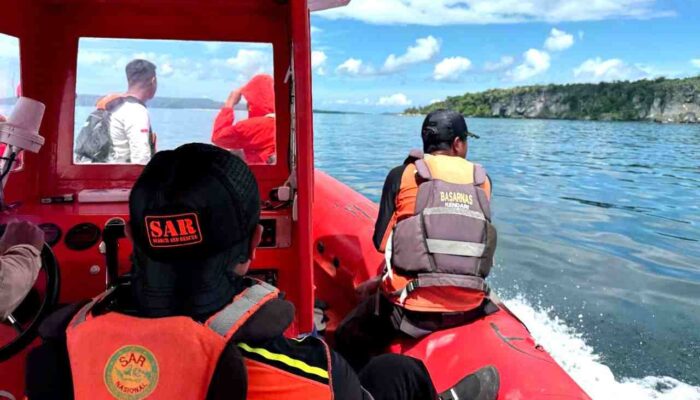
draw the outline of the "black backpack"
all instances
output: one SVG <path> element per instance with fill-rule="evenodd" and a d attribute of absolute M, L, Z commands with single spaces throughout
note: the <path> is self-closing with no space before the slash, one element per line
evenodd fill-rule
<path fill-rule="evenodd" d="M 104 109 L 98 108 L 89 115 L 78 136 L 75 145 L 74 152 L 76 157 L 76 161 L 94 163 L 103 163 L 107 161 L 112 147 L 112 143 L 110 133 L 110 115 L 126 102 L 137 102 L 142 105 L 143 103 L 134 97 L 127 96 L 125 97 L 118 97 L 110 101 L 106 104 Z"/>

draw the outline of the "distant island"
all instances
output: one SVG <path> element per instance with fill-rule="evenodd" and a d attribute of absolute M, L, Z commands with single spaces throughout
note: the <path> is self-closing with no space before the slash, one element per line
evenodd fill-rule
<path fill-rule="evenodd" d="M 207 109 L 218 110 L 223 107 L 224 103 L 205 98 L 184 98 L 162 97 L 157 96 L 148 102 L 148 107 L 153 108 L 180 109 Z M 94 107 L 98 100 L 103 96 L 95 95 L 78 95 L 76 99 L 76 106 L 85 107 Z M 327 110 L 318 110 L 314 109 L 313 112 L 319 114 L 364 114 L 360 112 L 345 111 Z M 14 96 L 9 98 L 0 98 L 0 105 L 15 105 L 16 99 Z M 246 110 L 248 106 L 244 103 L 240 103 L 234 108 L 237 110 Z"/>
<path fill-rule="evenodd" d="M 156 96 L 148 102 L 148 107 L 153 108 L 184 109 L 220 109 L 225 103 L 205 98 L 185 98 L 163 97 Z M 76 106 L 82 106 L 89 107 L 94 106 L 102 96 L 96 95 L 78 95 L 76 99 Z M 245 110 L 245 104 L 240 104 L 235 108 Z"/>
<path fill-rule="evenodd" d="M 623 81 L 609 83 L 587 84 L 540 85 L 519 87 L 508 89 L 497 89 L 451 97 L 424 107 L 415 107 L 404 110 L 404 114 L 426 114 L 436 109 L 447 108 L 458 110 L 466 116 L 481 117 L 551 119 L 618 121 L 649 121 L 669 123 L 700 123 L 700 76 L 691 78 L 675 79 L 658 78 L 653 80 Z"/>

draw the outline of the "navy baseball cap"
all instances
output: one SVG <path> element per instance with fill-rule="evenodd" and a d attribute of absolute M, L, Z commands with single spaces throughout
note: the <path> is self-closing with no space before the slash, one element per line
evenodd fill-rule
<path fill-rule="evenodd" d="M 479 138 L 479 136 L 469 131 L 464 116 L 460 113 L 452 110 L 440 109 L 427 114 L 422 126 L 422 137 L 424 145 L 435 144 L 447 142 L 450 143 L 457 137 L 465 141 L 468 137 Z"/>
<path fill-rule="evenodd" d="M 129 201 L 131 230 L 134 246 L 132 282 L 143 313 L 150 316 L 160 316 L 174 313 L 203 314 L 213 312 L 232 299 L 240 283 L 232 270 L 237 264 L 249 260 L 250 239 L 259 221 L 260 211 L 259 189 L 255 177 L 244 161 L 227 151 L 209 144 L 191 143 L 173 150 L 158 152 L 146 166 L 132 189 Z"/>

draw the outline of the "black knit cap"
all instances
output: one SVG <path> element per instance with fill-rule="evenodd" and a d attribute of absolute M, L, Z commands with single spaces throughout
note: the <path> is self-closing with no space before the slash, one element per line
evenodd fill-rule
<path fill-rule="evenodd" d="M 461 113 L 452 110 L 438 109 L 428 114 L 425 119 L 422 126 L 422 137 L 425 148 L 432 144 L 447 143 L 453 142 L 455 138 L 459 137 L 460 139 L 465 140 L 469 137 L 479 138 L 479 136 L 469 131 L 464 117 Z"/>
<path fill-rule="evenodd" d="M 174 150 L 158 152 L 147 165 L 133 187 L 130 197 L 130 222 L 134 244 L 134 262 L 132 283 L 143 314 L 147 316 L 160 316 L 176 314 L 200 315 L 213 312 L 231 300 L 240 282 L 233 272 L 233 266 L 249 259 L 250 239 L 259 221 L 260 203 L 258 186 L 254 176 L 244 161 L 225 150 L 208 144 L 193 143 L 184 145 Z"/>

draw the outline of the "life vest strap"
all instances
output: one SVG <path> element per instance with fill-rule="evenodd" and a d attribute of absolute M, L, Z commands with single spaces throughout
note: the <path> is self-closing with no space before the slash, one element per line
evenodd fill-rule
<path fill-rule="evenodd" d="M 422 179 L 427 180 L 432 180 L 432 173 L 431 175 L 430 169 L 424 159 L 419 159 L 414 162 L 414 163 L 417 173 Z"/>
<path fill-rule="evenodd" d="M 274 287 L 262 281 L 256 281 L 256 284 L 248 288 L 236 297 L 233 302 L 228 305 L 218 313 L 209 319 L 206 324 L 212 330 L 225 337 L 231 336 L 236 330 L 246 322 L 249 317 L 253 314 L 264 304 L 273 299 L 278 297 L 278 290 Z"/>
<path fill-rule="evenodd" d="M 404 288 L 393 293 L 394 296 L 399 296 L 399 300 L 401 304 L 405 303 L 406 298 L 414 291 L 419 288 L 432 287 L 455 287 L 479 291 L 488 292 L 488 286 L 484 279 L 476 276 L 472 276 L 440 273 L 430 273 L 428 274 L 419 274 L 417 278 L 411 280 Z"/>
<path fill-rule="evenodd" d="M 432 333 L 432 331 L 420 328 L 414 324 L 406 317 L 403 309 L 399 307 L 393 307 L 391 318 L 392 325 L 397 329 L 402 332 L 414 338 L 420 338 Z"/>

